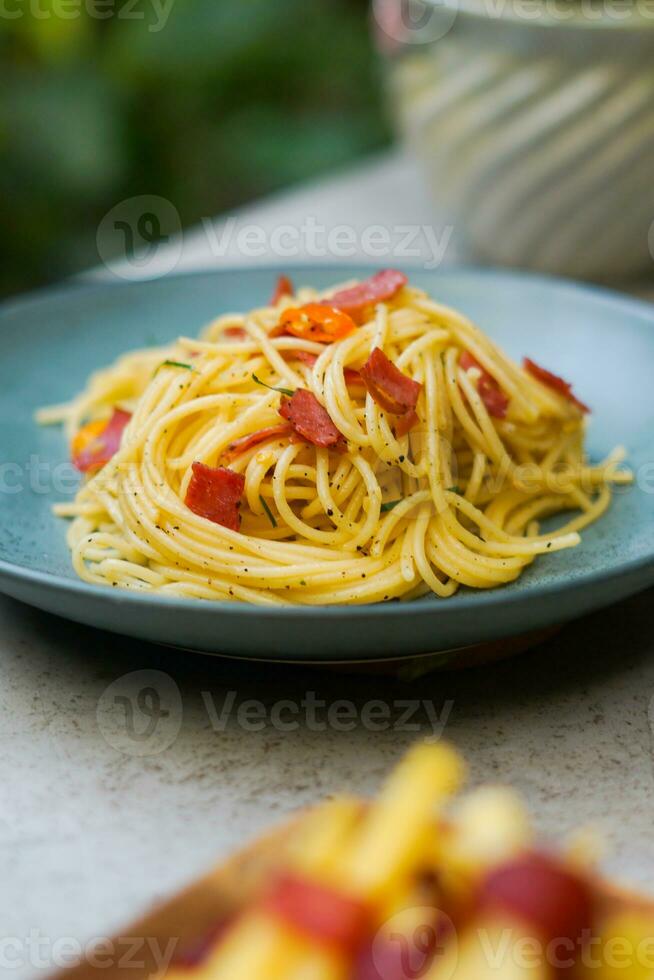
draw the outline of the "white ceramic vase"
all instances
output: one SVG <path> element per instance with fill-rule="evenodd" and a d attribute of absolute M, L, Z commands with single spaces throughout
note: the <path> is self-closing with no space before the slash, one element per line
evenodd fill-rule
<path fill-rule="evenodd" d="M 470 255 L 483 261 L 591 279 L 624 279 L 654 271 L 654 8 L 595 7 L 573 0 L 552 0 L 551 4 L 529 0 L 474 0 L 462 6 L 451 0 L 438 3 L 412 0 L 408 18 L 404 0 L 377 0 L 375 11 L 379 37 L 388 60 L 391 94 L 402 131 L 424 164 L 439 210 L 452 224 L 455 238 Z"/>

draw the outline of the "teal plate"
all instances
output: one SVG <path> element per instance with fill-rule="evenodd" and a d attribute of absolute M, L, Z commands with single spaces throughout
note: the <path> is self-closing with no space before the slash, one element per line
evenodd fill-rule
<path fill-rule="evenodd" d="M 147 282 L 91 283 L 50 290 L 6 304 L 0 310 L 3 346 L 0 367 L 0 590 L 37 607 L 86 624 L 152 641 L 247 658 L 325 662 L 394 659 L 464 647 L 545 628 L 601 607 L 654 583 L 654 307 L 610 293 L 566 282 L 507 272 L 464 270 L 410 273 L 413 282 L 472 317 L 515 358 L 526 353 L 575 381 L 576 391 L 595 408 L 589 431 L 589 454 L 597 459 L 619 443 L 626 444 L 637 485 L 618 494 L 607 516 L 585 532 L 579 548 L 539 558 L 516 583 L 491 591 L 462 590 L 452 599 L 424 598 L 415 602 L 361 606 L 266 608 L 235 603 L 193 601 L 91 586 L 76 579 L 65 543 L 66 523 L 51 516 L 50 504 L 73 494 L 65 439 L 59 428 L 37 428 L 32 419 L 36 407 L 68 399 L 82 387 L 89 373 L 130 348 L 173 340 L 177 334 L 193 335 L 210 319 L 224 311 L 248 309 L 266 302 L 276 269 L 202 273 Z M 286 270 L 297 281 L 325 287 L 348 276 L 366 276 L 368 268 L 306 267 Z"/>

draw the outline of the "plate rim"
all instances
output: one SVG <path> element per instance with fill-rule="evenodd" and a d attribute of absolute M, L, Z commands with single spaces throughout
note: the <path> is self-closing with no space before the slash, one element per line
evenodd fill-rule
<path fill-rule="evenodd" d="M 620 579 L 654 566 L 654 553 L 600 571 L 596 570 L 581 573 L 572 579 L 539 584 L 533 589 L 510 591 L 510 584 L 482 590 L 462 589 L 453 605 L 440 598 L 427 595 L 415 600 L 352 604 L 292 604 L 281 606 L 219 600 L 203 601 L 196 599 L 172 596 L 163 596 L 151 592 L 107 587 L 28 568 L 0 559 L 0 580 L 4 577 L 67 594 L 109 599 L 115 605 L 144 605 L 198 612 L 203 615 L 240 616 L 244 614 L 283 620 L 309 618 L 327 615 L 331 618 L 366 619 L 374 611 L 375 616 L 391 617 L 424 616 L 448 609 L 462 613 L 481 607 L 498 607 L 527 604 L 537 598 L 551 598 L 564 591 L 568 593 L 586 590 L 591 587 Z"/>
<path fill-rule="evenodd" d="M 342 273 L 345 280 L 350 269 L 363 270 L 371 274 L 389 266 L 379 262 L 356 261 L 356 256 L 353 262 L 294 262 L 284 263 L 276 262 L 253 265 L 230 264 L 218 267 L 208 265 L 191 269 L 181 269 L 162 275 L 155 274 L 129 278 L 110 271 L 92 270 L 0 300 L 0 319 L 34 303 L 49 299 L 64 299 L 69 296 L 98 291 L 149 286 L 208 276 L 219 278 L 234 275 L 266 274 L 275 275 L 307 274 L 312 271 Z M 624 308 L 654 323 L 654 301 L 630 294 L 603 283 L 587 282 L 550 273 L 525 269 L 470 263 L 454 263 L 427 269 L 421 263 L 407 262 L 391 266 L 409 274 L 418 272 L 436 277 L 449 275 L 480 276 L 533 283 L 551 287 L 563 291 L 581 293 L 598 301 Z"/>

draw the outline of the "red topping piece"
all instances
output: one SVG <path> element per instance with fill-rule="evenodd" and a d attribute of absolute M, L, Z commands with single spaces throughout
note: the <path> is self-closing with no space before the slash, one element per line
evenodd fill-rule
<path fill-rule="evenodd" d="M 422 386 L 398 370 L 381 349 L 375 348 L 361 369 L 360 373 L 366 387 L 376 403 L 385 410 L 396 415 L 405 415 L 415 411 L 419 394 Z"/>
<path fill-rule="evenodd" d="M 419 417 L 415 411 L 409 411 L 398 418 L 398 420 L 394 427 L 395 434 L 397 438 L 400 438 L 409 432 L 419 421 Z"/>
<path fill-rule="evenodd" d="M 276 285 L 270 300 L 270 305 L 276 305 L 284 296 L 292 296 L 294 293 L 294 289 L 293 284 L 289 277 L 284 275 L 280 275 L 277 280 Z"/>
<path fill-rule="evenodd" d="M 438 975 L 436 969 L 438 958 L 445 954 L 454 929 L 452 922 L 433 908 L 431 916 L 425 907 L 425 919 L 407 932 L 393 930 L 388 937 L 379 932 L 358 951 L 351 980 L 416 980 L 427 975 Z"/>
<path fill-rule="evenodd" d="M 302 350 L 293 350 L 288 352 L 292 356 L 309 366 L 313 368 L 318 360 L 318 355 Z"/>
<path fill-rule="evenodd" d="M 526 356 L 523 360 L 523 366 L 525 370 L 542 383 L 561 394 L 577 407 L 583 413 L 588 413 L 592 410 L 574 395 L 571 384 L 555 374 L 542 367 Z"/>
<path fill-rule="evenodd" d="M 351 954 L 359 947 L 369 931 L 370 925 L 369 909 L 364 903 L 321 884 L 287 874 L 280 878 L 263 904 L 266 911 L 319 944 L 334 947 L 343 952 Z"/>
<path fill-rule="evenodd" d="M 296 350 L 289 352 L 297 359 L 309 366 L 313 367 L 318 360 L 318 356 L 307 351 L 301 350 Z M 347 384 L 357 384 L 362 385 L 363 381 L 360 372 L 352 368 L 344 368 L 344 379 Z"/>
<path fill-rule="evenodd" d="M 244 339 L 248 336 L 247 332 L 243 327 L 237 326 L 232 326 L 226 328 L 223 332 L 223 336 L 238 340 Z"/>
<path fill-rule="evenodd" d="M 282 312 L 278 326 L 271 331 L 270 337 L 290 334 L 305 340 L 312 340 L 321 343 L 332 343 L 343 338 L 356 329 L 356 325 L 353 319 L 347 314 L 331 305 L 320 303 L 312 303 L 299 307 L 288 308 Z"/>
<path fill-rule="evenodd" d="M 343 437 L 334 424 L 326 409 L 322 406 L 313 393 L 305 389 L 297 389 L 291 397 L 282 399 L 279 411 L 283 418 L 288 419 L 298 434 L 311 443 L 320 447 L 335 447 L 343 442 Z"/>
<path fill-rule="evenodd" d="M 355 369 L 345 367 L 343 373 L 346 385 L 356 385 L 363 386 L 363 379 L 360 372 Z"/>
<path fill-rule="evenodd" d="M 505 418 L 509 402 L 509 398 L 500 387 L 490 373 L 486 371 L 473 355 L 467 351 L 463 351 L 459 360 L 461 367 L 466 371 L 473 368 L 480 372 L 480 376 L 477 382 L 477 390 L 489 414 L 493 417 L 501 419 Z"/>
<path fill-rule="evenodd" d="M 224 467 L 212 468 L 200 462 L 192 463 L 193 474 L 187 492 L 185 502 L 187 507 L 197 515 L 235 531 L 239 531 L 240 523 L 239 507 L 245 484 L 245 477 Z"/>
<path fill-rule="evenodd" d="M 107 464 L 119 449 L 123 433 L 131 418 L 131 414 L 115 408 L 109 422 L 92 422 L 82 427 L 73 439 L 71 448 L 72 460 L 77 469 L 83 472 L 95 472 Z"/>
<path fill-rule="evenodd" d="M 294 430 L 292 424 L 289 423 L 265 428 L 246 435 L 235 440 L 226 447 L 221 457 L 223 462 L 230 462 L 237 457 L 254 446 L 274 438 L 279 438 L 291 435 Z"/>
<path fill-rule="evenodd" d="M 503 912 L 520 919 L 537 933 L 547 943 L 553 940 L 571 940 L 575 942 L 590 925 L 592 917 L 592 900 L 589 886 L 586 881 L 549 856 L 533 853 L 515 859 L 491 871 L 481 886 L 479 900 L 482 910 Z"/>
<path fill-rule="evenodd" d="M 343 311 L 350 314 L 357 322 L 361 322 L 370 306 L 393 298 L 396 294 L 408 281 L 407 277 L 397 270 L 387 269 L 379 272 L 355 286 L 342 290 L 330 297 L 329 302 Z"/>

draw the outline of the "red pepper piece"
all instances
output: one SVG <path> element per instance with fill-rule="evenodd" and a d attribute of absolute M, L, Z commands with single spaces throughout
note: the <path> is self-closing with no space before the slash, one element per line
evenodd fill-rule
<path fill-rule="evenodd" d="M 91 422 L 81 428 L 72 441 L 71 452 L 73 464 L 82 472 L 95 472 L 107 464 L 119 449 L 123 433 L 131 418 L 131 414 L 115 408 L 109 421 Z"/>
<path fill-rule="evenodd" d="M 300 307 L 288 308 L 282 312 L 278 326 L 270 332 L 271 337 L 289 334 L 305 340 L 311 340 L 321 343 L 332 343 L 343 338 L 356 329 L 356 324 L 350 316 L 333 306 L 322 303 L 311 303 Z"/>
<path fill-rule="evenodd" d="M 276 305 L 284 296 L 292 296 L 294 293 L 294 287 L 290 278 L 285 275 L 279 275 L 273 293 L 270 300 L 270 305 Z"/>

